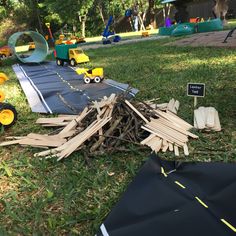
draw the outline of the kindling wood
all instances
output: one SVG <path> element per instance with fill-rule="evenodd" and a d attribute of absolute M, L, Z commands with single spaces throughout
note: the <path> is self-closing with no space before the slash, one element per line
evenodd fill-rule
<path fill-rule="evenodd" d="M 35 123 L 48 127 L 54 127 L 55 131 L 48 134 L 41 134 L 31 133 L 22 137 L 10 137 L 12 141 L 7 141 L 0 144 L 0 146 L 4 146 L 18 144 L 24 146 L 29 146 L 46 149 L 33 155 L 36 157 L 55 158 L 59 161 L 70 156 L 73 152 L 84 151 L 90 155 L 95 155 L 95 153 L 113 152 L 123 150 L 128 143 L 135 145 L 141 149 L 143 146 L 150 147 L 153 152 L 165 152 L 170 151 L 175 153 L 175 155 L 179 155 L 179 148 L 185 155 L 189 155 L 188 146 L 189 138 L 197 138 L 199 137 L 189 131 L 193 126 L 188 123 L 176 115 L 179 106 L 179 102 L 173 99 L 165 106 L 161 105 L 143 102 L 129 101 L 123 96 L 117 96 L 113 93 L 110 97 L 105 97 L 99 101 L 95 101 L 87 107 L 78 115 L 59 115 L 58 117 L 44 118 L 39 118 Z M 214 112 L 214 120 L 218 120 L 217 119 Z"/>

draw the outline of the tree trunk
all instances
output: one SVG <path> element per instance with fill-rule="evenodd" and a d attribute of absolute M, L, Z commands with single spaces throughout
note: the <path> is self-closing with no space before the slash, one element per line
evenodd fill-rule
<path fill-rule="evenodd" d="M 106 25 L 105 20 L 103 14 L 102 7 L 98 5 L 99 12 L 104 25 L 105 26 Z"/>
<path fill-rule="evenodd" d="M 147 25 L 152 24 L 150 25 L 154 26 L 155 16 L 154 8 L 155 6 L 155 0 L 148 0 L 149 4 L 146 16 L 146 23 Z"/>
<path fill-rule="evenodd" d="M 43 30 L 42 23 L 40 18 L 40 14 L 38 6 L 38 1 L 36 1 L 36 12 L 38 24 L 40 33 L 43 34 Z"/>
<path fill-rule="evenodd" d="M 86 16 L 82 16 L 81 19 L 81 36 L 84 37 L 85 37 L 85 32 L 86 20 Z"/>

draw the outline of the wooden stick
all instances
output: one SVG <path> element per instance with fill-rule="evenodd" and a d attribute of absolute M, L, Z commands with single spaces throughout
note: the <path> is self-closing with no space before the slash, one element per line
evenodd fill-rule
<path fill-rule="evenodd" d="M 155 122 L 152 122 L 152 121 L 147 124 L 148 125 L 154 128 L 155 129 L 157 129 L 164 132 L 169 135 L 181 141 L 186 142 L 188 141 L 187 135 L 185 135 L 169 127 L 162 125 L 164 124 L 159 124 Z"/>
<path fill-rule="evenodd" d="M 181 133 L 196 139 L 197 137 L 198 139 L 198 136 L 184 129 L 179 126 L 175 125 L 175 123 L 173 123 L 168 120 L 166 120 L 162 118 L 155 119 L 151 118 L 151 121 L 158 123 L 161 123 L 163 125 L 173 129 L 180 132 Z"/>
<path fill-rule="evenodd" d="M 154 134 L 150 134 L 147 138 L 142 141 L 141 144 L 144 145 L 148 143 L 149 141 L 155 137 L 157 136 Z"/>
<path fill-rule="evenodd" d="M 91 127 L 88 130 L 88 128 L 81 133 L 77 136 L 76 136 L 69 141 L 72 143 L 72 144 L 62 151 L 58 156 L 57 162 L 58 161 L 62 159 L 62 158 L 67 157 L 76 149 L 82 144 L 89 138 L 94 134 L 103 126 L 109 121 L 111 120 L 111 116 L 110 118 L 106 118 L 98 121 Z"/>
<path fill-rule="evenodd" d="M 185 156 L 189 156 L 189 152 L 187 144 L 186 143 L 183 147 Z"/>
<path fill-rule="evenodd" d="M 137 114 L 140 118 L 144 120 L 145 123 L 148 123 L 149 121 L 135 108 L 129 101 L 125 100 L 125 103 Z"/>
<path fill-rule="evenodd" d="M 177 146 L 175 144 L 174 146 L 174 150 L 175 156 L 179 156 L 179 150 Z"/>
<path fill-rule="evenodd" d="M 119 119 L 114 122 L 111 126 L 105 133 L 103 137 L 99 137 L 101 138 L 94 144 L 93 145 L 90 149 L 90 152 L 93 152 L 103 143 L 106 138 L 106 136 L 112 135 L 111 134 L 116 128 L 119 124 L 122 119 L 122 117 L 119 118 Z"/>
<path fill-rule="evenodd" d="M 18 139 L 18 140 L 6 141 L 6 142 L 2 142 L 2 143 L 0 143 L 0 146 L 9 146 L 9 145 L 19 144 L 20 140 L 22 140 L 22 139 Z M 23 138 L 24 139 L 24 138 Z"/>
<path fill-rule="evenodd" d="M 78 116 L 67 125 L 60 133 L 60 134 L 67 133 L 69 131 L 73 130 L 78 124 L 80 122 L 93 110 L 91 108 L 89 111 L 87 107 L 81 112 L 82 113 Z"/>

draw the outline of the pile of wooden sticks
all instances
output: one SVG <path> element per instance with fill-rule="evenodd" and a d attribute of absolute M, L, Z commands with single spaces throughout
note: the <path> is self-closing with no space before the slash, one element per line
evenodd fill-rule
<path fill-rule="evenodd" d="M 15 144 L 26 145 L 34 147 L 46 149 L 33 155 L 36 157 L 43 157 L 48 158 L 55 157 L 58 161 L 68 157 L 74 152 L 81 149 L 89 153 L 100 153 L 125 150 L 129 143 L 149 146 L 154 151 L 158 153 L 161 149 L 164 153 L 168 150 L 175 152 L 175 155 L 179 155 L 178 148 L 184 148 L 184 155 L 188 155 L 188 146 L 187 148 L 188 137 L 197 138 L 197 136 L 189 132 L 192 126 L 167 109 L 165 110 L 150 106 L 150 103 L 132 101 L 132 103 L 127 100 L 122 95 L 118 96 L 113 94 L 109 97 L 105 97 L 100 101 L 95 101 L 87 107 L 78 115 L 61 115 L 51 118 L 40 118 L 35 122 L 46 127 L 56 127 L 55 132 L 48 134 L 41 134 L 31 133 L 26 136 L 20 137 L 8 137 L 9 141 L 1 143 L 0 146 L 5 146 Z M 172 100 L 172 110 L 175 107 Z"/>

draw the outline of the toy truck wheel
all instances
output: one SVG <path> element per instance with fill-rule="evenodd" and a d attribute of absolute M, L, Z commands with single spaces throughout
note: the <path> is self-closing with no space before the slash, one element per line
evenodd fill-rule
<path fill-rule="evenodd" d="M 97 75 L 94 79 L 95 84 L 96 83 L 100 83 L 101 82 L 101 78 L 98 76 Z"/>
<path fill-rule="evenodd" d="M 59 66 L 63 66 L 64 65 L 64 61 L 63 61 L 60 59 L 56 59 L 56 64 Z"/>
<path fill-rule="evenodd" d="M 70 60 L 70 65 L 74 67 L 75 65 L 76 67 L 76 61 L 73 59 Z"/>
<path fill-rule="evenodd" d="M 6 128 L 10 127 L 11 126 L 16 122 L 17 118 L 17 113 L 15 107 L 10 104 L 6 103 L 2 103 L 1 105 L 0 103 L 0 124 L 1 124 Z"/>
<path fill-rule="evenodd" d="M 85 83 L 88 84 L 92 81 L 91 80 L 89 77 L 85 77 L 84 80 Z"/>

